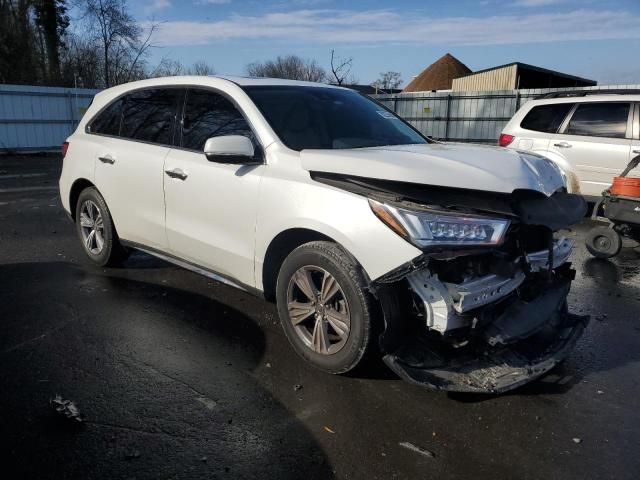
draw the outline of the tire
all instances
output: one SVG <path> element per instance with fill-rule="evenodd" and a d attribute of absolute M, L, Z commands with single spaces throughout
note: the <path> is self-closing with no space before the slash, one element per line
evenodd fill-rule
<path fill-rule="evenodd" d="M 586 247 L 592 255 L 598 258 L 610 258 L 616 255 L 620 252 L 622 245 L 622 240 L 618 232 L 611 228 L 602 226 L 591 229 L 588 233 L 585 241 Z"/>
<path fill-rule="evenodd" d="M 302 245 L 289 254 L 279 271 L 276 288 L 277 307 L 284 332 L 297 354 L 317 368 L 331 374 L 341 374 L 351 371 L 375 351 L 374 322 L 378 317 L 377 303 L 367 289 L 367 282 L 360 266 L 337 244 L 325 241 L 316 241 Z M 309 288 L 299 288 L 305 284 L 304 278 L 312 282 L 313 295 L 309 295 Z M 289 309 L 290 301 L 294 308 Z"/>
<path fill-rule="evenodd" d="M 76 230 L 85 252 L 89 259 L 98 266 L 115 266 L 120 264 L 127 258 L 127 253 L 120 243 L 109 211 L 105 201 L 98 191 L 92 186 L 81 191 L 76 204 Z"/>

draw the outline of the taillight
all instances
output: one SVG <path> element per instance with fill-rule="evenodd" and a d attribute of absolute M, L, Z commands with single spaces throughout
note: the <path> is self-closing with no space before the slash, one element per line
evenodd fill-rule
<path fill-rule="evenodd" d="M 515 137 L 511 135 L 502 133 L 499 138 L 499 145 L 502 147 L 506 147 L 510 144 L 511 144 Z"/>
<path fill-rule="evenodd" d="M 66 155 L 68 149 L 69 143 L 70 142 L 65 142 L 62 144 L 61 151 L 63 160 Z"/>

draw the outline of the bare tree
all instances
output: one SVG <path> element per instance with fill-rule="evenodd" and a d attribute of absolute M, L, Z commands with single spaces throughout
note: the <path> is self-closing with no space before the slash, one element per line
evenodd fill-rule
<path fill-rule="evenodd" d="M 327 76 L 325 71 L 314 59 L 304 59 L 295 55 L 288 55 L 286 56 L 278 56 L 275 60 L 271 60 L 263 62 L 257 62 L 247 65 L 246 70 L 249 75 L 255 77 L 263 77 L 310 81 L 315 82 L 322 82 Z"/>
<path fill-rule="evenodd" d="M 342 85 L 346 82 L 349 84 L 357 83 L 350 74 L 352 66 L 353 61 L 353 57 L 343 58 L 337 57 L 334 50 L 331 50 L 331 72 L 334 78 L 337 85 Z"/>
<path fill-rule="evenodd" d="M 155 77 L 176 76 L 185 74 L 186 70 L 184 66 L 179 61 L 168 58 L 163 58 L 154 69 L 147 75 L 150 77 Z"/>
<path fill-rule="evenodd" d="M 402 80 L 400 72 L 390 71 L 385 72 L 381 72 L 379 77 L 376 81 L 370 84 L 378 90 L 389 90 L 396 89 L 402 84 Z"/>
<path fill-rule="evenodd" d="M 188 74 L 193 75 L 202 76 L 213 75 L 216 73 L 214 68 L 208 64 L 204 61 L 201 60 L 194 63 L 187 71 Z"/>
<path fill-rule="evenodd" d="M 127 11 L 125 0 L 86 0 L 84 4 L 84 18 L 88 23 L 90 31 L 96 31 L 96 39 L 99 44 L 102 58 L 103 82 L 107 88 L 115 84 L 121 83 L 145 76 L 142 60 L 152 46 L 151 39 L 157 27 L 157 23 L 152 23 L 145 37 L 143 29 Z"/>

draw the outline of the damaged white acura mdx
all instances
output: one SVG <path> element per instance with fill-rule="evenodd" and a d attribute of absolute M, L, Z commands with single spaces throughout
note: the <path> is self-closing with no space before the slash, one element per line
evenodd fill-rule
<path fill-rule="evenodd" d="M 67 139 L 60 188 L 62 203 L 75 223 L 86 254 L 97 266 L 115 265 L 134 248 L 277 302 L 282 327 L 295 351 L 313 365 L 329 373 L 349 372 L 368 356 L 378 354 L 402 379 L 434 389 L 500 393 L 539 377 L 568 355 L 589 320 L 569 313 L 566 299 L 574 273 L 567 261 L 573 244 L 560 232 L 582 218 L 587 208 L 583 198 L 567 193 L 562 172 L 544 157 L 507 149 L 434 143 L 376 101 L 348 89 L 319 84 L 267 79 L 207 77 L 175 77 L 140 81 L 99 92 L 75 132 Z"/>

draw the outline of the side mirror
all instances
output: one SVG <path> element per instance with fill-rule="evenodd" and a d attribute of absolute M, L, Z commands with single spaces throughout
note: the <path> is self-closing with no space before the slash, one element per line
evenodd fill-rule
<path fill-rule="evenodd" d="M 231 164 L 251 164 L 260 163 L 255 158 L 255 152 L 253 144 L 249 138 L 239 135 L 228 135 L 226 136 L 212 137 L 207 140 L 204 147 L 204 153 L 208 160 L 213 162 Z"/>

